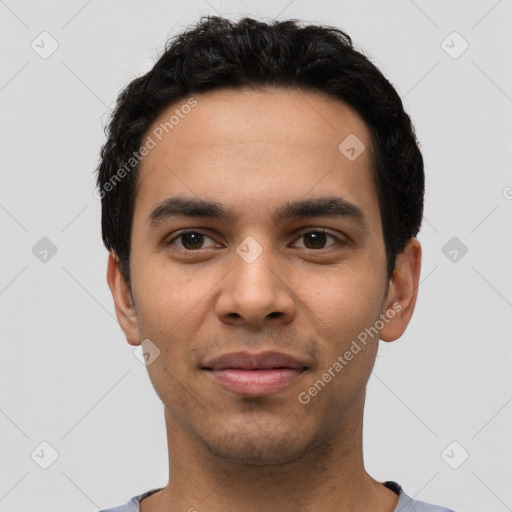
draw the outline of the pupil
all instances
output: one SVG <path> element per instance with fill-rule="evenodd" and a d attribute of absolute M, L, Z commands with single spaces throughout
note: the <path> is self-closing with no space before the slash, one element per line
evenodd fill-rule
<path fill-rule="evenodd" d="M 312 239 L 314 247 L 312 248 L 318 248 L 318 245 L 323 246 L 325 243 L 325 237 L 326 237 L 325 233 L 315 232 L 317 233 L 310 233 L 305 235 L 306 240 L 311 239 Z M 306 246 L 308 245 L 307 243 Z"/>
<path fill-rule="evenodd" d="M 202 246 L 202 241 L 203 235 L 202 235 L 198 233 L 186 233 L 182 235 L 183 237 L 183 245 L 184 245 L 186 249 L 195 249 L 200 248 L 201 244 Z M 195 243 L 194 241 L 195 238 Z M 188 245 L 189 247 L 186 246 Z M 189 246 L 191 245 L 192 247 Z"/>

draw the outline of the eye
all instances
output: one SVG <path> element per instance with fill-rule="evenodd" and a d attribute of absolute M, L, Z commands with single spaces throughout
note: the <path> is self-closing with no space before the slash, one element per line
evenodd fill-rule
<path fill-rule="evenodd" d="M 166 245 L 175 245 L 173 242 L 177 240 L 181 240 L 182 245 L 176 245 L 181 249 L 189 251 L 196 251 L 205 247 L 201 247 L 206 239 L 213 241 L 210 237 L 200 232 L 196 231 L 186 231 L 182 232 L 167 242 Z"/>
<path fill-rule="evenodd" d="M 323 230 L 316 229 L 302 234 L 298 239 L 304 239 L 305 243 L 301 248 L 312 249 L 322 249 L 326 248 L 331 247 L 337 243 L 343 245 L 347 242 Z M 328 247 L 324 247 L 326 241 L 329 237 L 335 241 L 335 243 Z"/>

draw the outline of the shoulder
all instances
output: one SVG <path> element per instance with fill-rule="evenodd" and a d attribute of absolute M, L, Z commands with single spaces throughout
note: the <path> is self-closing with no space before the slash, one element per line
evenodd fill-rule
<path fill-rule="evenodd" d="M 399 494 L 399 501 L 394 511 L 395 512 L 455 512 L 454 510 L 422 501 L 412 499 L 403 489 L 400 485 L 395 482 L 386 482 L 386 486 Z"/>
<path fill-rule="evenodd" d="M 131 499 L 126 504 L 107 509 L 100 510 L 99 512 L 140 512 L 140 502 L 142 498 L 142 494 L 141 496 L 136 496 Z"/>
<path fill-rule="evenodd" d="M 100 510 L 99 512 L 140 512 L 140 503 L 143 499 L 156 492 L 162 489 L 160 488 L 156 489 L 153 489 L 136 496 L 132 497 L 126 504 L 122 505 L 112 508 Z"/>

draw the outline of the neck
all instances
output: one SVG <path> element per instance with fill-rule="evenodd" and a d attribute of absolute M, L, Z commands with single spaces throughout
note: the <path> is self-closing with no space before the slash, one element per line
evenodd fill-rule
<path fill-rule="evenodd" d="M 283 464 L 253 465 L 222 459 L 212 454 L 185 430 L 166 409 L 165 413 L 169 451 L 170 480 L 166 488 L 141 501 L 141 512 L 173 512 L 177 511 L 218 512 L 235 509 L 250 512 L 265 512 L 270 509 L 285 512 L 311 512 L 321 510 L 325 512 L 360 512 L 371 510 L 378 512 L 394 512 L 399 497 L 365 472 L 362 455 L 362 422 L 365 396 L 363 392 L 348 413 L 339 429 L 332 436 L 294 460 Z"/>

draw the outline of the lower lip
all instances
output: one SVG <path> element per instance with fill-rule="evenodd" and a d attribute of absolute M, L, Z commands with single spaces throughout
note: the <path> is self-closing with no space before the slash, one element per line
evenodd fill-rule
<path fill-rule="evenodd" d="M 274 393 L 288 386 L 303 373 L 304 369 L 289 369 L 244 370 L 238 369 L 210 370 L 208 371 L 222 387 L 230 391 L 246 396 L 262 396 Z"/>

